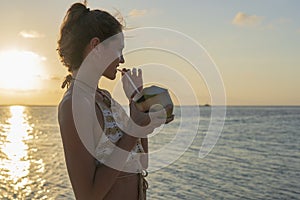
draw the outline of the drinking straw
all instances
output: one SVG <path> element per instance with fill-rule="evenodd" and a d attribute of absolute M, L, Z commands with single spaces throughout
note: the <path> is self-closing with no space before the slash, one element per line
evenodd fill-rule
<path fill-rule="evenodd" d="M 126 72 L 122 70 L 118 69 L 116 70 L 120 71 L 122 74 L 126 74 L 124 75 L 126 76 L 133 87 L 136 93 L 137 92 L 139 95 L 140 93 L 140 92 L 132 80 Z"/>

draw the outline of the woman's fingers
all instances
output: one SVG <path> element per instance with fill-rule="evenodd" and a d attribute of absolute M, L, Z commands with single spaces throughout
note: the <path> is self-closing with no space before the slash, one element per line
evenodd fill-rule
<path fill-rule="evenodd" d="M 172 113 L 173 111 L 173 105 L 168 105 L 163 108 L 162 105 L 160 110 L 151 111 L 150 109 L 150 112 L 149 112 L 151 120 L 156 119 L 154 118 L 158 118 L 160 123 L 161 122 L 162 122 L 166 124 L 174 120 L 174 116 L 173 114 L 169 116 L 168 117 L 168 113 Z"/>
<path fill-rule="evenodd" d="M 136 68 L 133 68 L 132 71 L 132 76 L 135 77 L 137 76 L 137 72 Z"/>
<path fill-rule="evenodd" d="M 142 78 L 142 69 L 138 68 L 139 69 L 133 68 L 132 70 L 130 69 L 122 68 L 122 70 L 118 70 L 122 73 L 123 76 L 126 72 L 130 77 L 137 77 Z"/>
<path fill-rule="evenodd" d="M 142 78 L 142 69 L 139 68 L 138 71 L 138 77 L 141 78 Z"/>
<path fill-rule="evenodd" d="M 174 120 L 175 115 L 172 114 L 171 116 L 167 118 L 165 124 L 167 124 Z"/>

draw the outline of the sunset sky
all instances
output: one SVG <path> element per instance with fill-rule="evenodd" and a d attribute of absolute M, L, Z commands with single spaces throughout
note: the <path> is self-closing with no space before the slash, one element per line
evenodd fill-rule
<path fill-rule="evenodd" d="M 192 38 L 204 47 L 218 67 L 225 86 L 228 105 L 300 105 L 300 4 L 299 0 L 249 0 L 245 1 L 239 0 L 222 1 L 218 0 L 192 0 L 188 1 L 176 0 L 153 1 L 145 0 L 88 0 L 88 6 L 92 9 L 103 9 L 115 14 L 117 9 L 125 19 L 127 27 L 161 27 L 178 31 Z M 60 24 L 68 8 L 77 1 L 63 0 L 40 1 L 36 0 L 12 0 L 1 2 L 0 13 L 0 24 L 1 28 L 0 47 L 0 104 L 58 105 L 64 91 L 60 87 L 67 70 L 59 61 L 56 50 Z M 210 102 L 209 95 L 203 86 L 198 86 L 193 82 L 192 84 L 200 104 Z M 128 63 L 123 66 L 128 67 L 144 61 L 151 62 L 146 54 L 137 55 L 139 61 L 133 56 L 128 56 Z M 106 81 L 100 84 L 111 90 L 112 81 Z M 170 57 L 170 66 L 180 62 Z M 150 73 L 145 73 L 145 78 L 151 80 L 151 76 L 156 76 Z M 189 79 L 188 70 L 184 76 Z M 173 85 L 179 84 L 174 80 Z M 184 101 L 187 105 L 189 100 Z M 167 54 L 164 58 L 168 58 Z"/>

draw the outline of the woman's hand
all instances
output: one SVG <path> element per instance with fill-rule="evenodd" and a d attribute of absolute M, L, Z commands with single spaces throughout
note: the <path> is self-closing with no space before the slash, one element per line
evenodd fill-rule
<path fill-rule="evenodd" d="M 143 87 L 142 69 L 138 69 L 138 73 L 135 67 L 134 69 L 133 67 L 132 71 L 129 69 L 123 68 L 121 71 L 122 75 L 122 79 L 123 89 L 126 95 L 129 100 L 132 99 L 137 92 L 136 90 L 141 91 L 142 91 Z"/>
<path fill-rule="evenodd" d="M 130 105 L 130 118 L 132 119 L 130 123 L 131 131 L 130 130 L 131 135 L 136 137 L 143 138 L 147 137 L 147 135 L 152 133 L 153 132 L 155 128 L 159 127 L 163 124 L 164 124 L 168 123 L 174 119 L 174 115 L 170 116 L 172 117 L 167 118 L 167 110 L 172 109 L 170 105 L 163 109 L 157 111 L 153 111 L 145 112 L 140 111 L 136 106 L 136 103 L 133 101 L 131 101 L 129 107 Z"/>

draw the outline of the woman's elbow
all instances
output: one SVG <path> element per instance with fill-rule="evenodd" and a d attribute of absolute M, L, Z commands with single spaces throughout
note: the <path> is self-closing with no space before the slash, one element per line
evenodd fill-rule
<path fill-rule="evenodd" d="M 141 155 L 140 159 L 142 167 L 144 168 L 142 169 L 147 169 L 148 167 L 148 154 L 144 154 L 142 155 Z"/>

